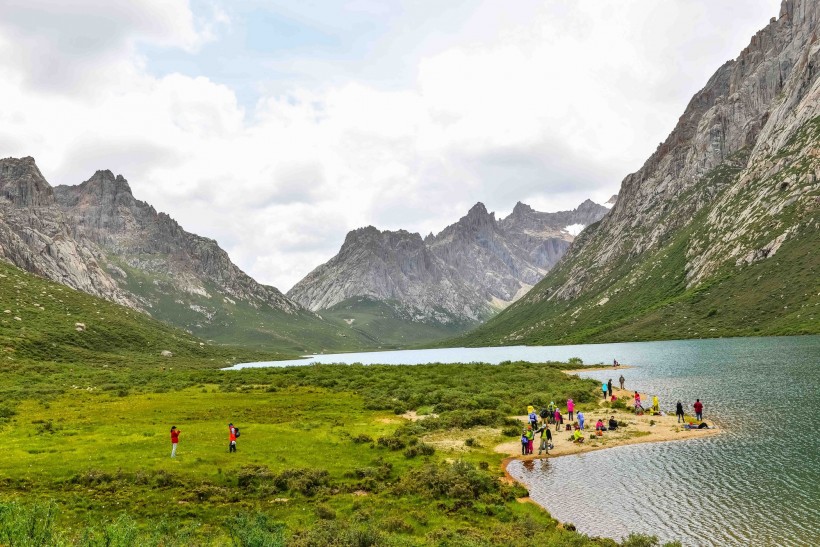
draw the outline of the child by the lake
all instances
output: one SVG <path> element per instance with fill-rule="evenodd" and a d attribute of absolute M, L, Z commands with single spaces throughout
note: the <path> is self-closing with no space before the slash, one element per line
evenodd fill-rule
<path fill-rule="evenodd" d="M 527 455 L 528 453 L 528 446 L 529 440 L 527 436 L 527 431 L 523 429 L 521 438 L 522 450 L 522 455 Z"/>
<path fill-rule="evenodd" d="M 528 426 L 526 432 L 526 436 L 528 441 L 527 446 L 527 453 L 532 455 L 534 448 L 534 441 L 535 435 L 532 426 Z"/>

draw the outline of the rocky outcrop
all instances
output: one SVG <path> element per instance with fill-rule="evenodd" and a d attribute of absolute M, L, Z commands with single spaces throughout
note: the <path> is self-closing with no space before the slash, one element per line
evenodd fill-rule
<path fill-rule="evenodd" d="M 284 318 L 298 317 L 298 324 L 273 342 L 302 347 L 298 339 L 308 337 L 318 323 L 318 342 L 332 347 L 336 329 L 287 298 L 275 288 L 259 284 L 239 269 L 215 241 L 186 232 L 171 217 L 136 199 L 125 179 L 108 171 L 99 171 L 81 185 L 50 187 L 32 158 L 0 160 L 0 256 L 25 270 L 85 292 L 140 310 L 183 328 L 228 340 L 247 331 L 247 322 L 252 320 L 256 339 L 262 341 L 280 336 L 273 325 L 281 325 Z"/>
<path fill-rule="evenodd" d="M 556 269 L 506 314 L 506 318 L 488 325 L 486 331 L 495 330 L 499 343 L 515 342 L 534 338 L 549 339 L 549 329 L 556 325 L 582 323 L 599 301 L 613 307 L 619 299 L 670 278 L 682 278 L 681 290 L 696 288 L 719 275 L 724 279 L 741 268 L 771 258 L 784 243 L 820 228 L 816 203 L 820 173 L 820 3 L 809 0 L 785 0 L 778 17 L 756 35 L 736 59 L 724 63 L 692 99 L 672 132 L 638 171 L 626 177 L 610 214 L 579 238 Z M 547 320 L 523 326 L 516 316 L 534 305 Z M 686 255 L 681 270 L 652 271 L 672 262 L 671 255 Z M 657 303 L 648 297 L 639 303 L 649 308 Z"/>
<path fill-rule="evenodd" d="M 566 229 L 569 225 L 585 225 L 598 221 L 609 210 L 588 200 L 574 210 L 543 214 L 520 202 L 510 215 L 500 221 L 479 202 L 465 216 L 436 235 L 431 234 L 422 240 L 421 236 L 403 231 L 391 232 L 369 227 L 350 232 L 339 253 L 327 263 L 315 269 L 288 292 L 289 297 L 312 310 L 326 309 L 355 296 L 363 296 L 391 303 L 414 320 L 431 322 L 480 321 L 518 298 L 542 278 L 564 253 L 574 238 Z"/>
<path fill-rule="evenodd" d="M 59 186 L 53 189 L 55 200 L 69 221 L 71 237 L 78 241 L 89 242 L 101 248 L 108 259 L 120 265 L 112 264 L 112 269 L 121 277 L 128 275 L 123 270 L 124 266 L 162 278 L 170 287 L 171 292 L 183 294 L 208 296 L 211 292 L 245 301 L 255 306 L 267 306 L 290 314 L 300 308 L 275 288 L 259 284 L 239 269 L 215 241 L 185 231 L 167 214 L 159 213 L 150 205 L 134 198 L 128 182 L 120 175 L 115 176 L 111 171 L 97 171 L 90 179 L 77 186 Z M 148 308 L 153 307 L 151 299 L 140 295 Z"/>
<path fill-rule="evenodd" d="M 21 268 L 90 294 L 134 307 L 139 307 L 136 299 L 118 286 L 116 282 L 100 265 L 101 253 L 93 246 L 85 245 L 73 239 L 69 230 L 69 222 L 55 202 L 52 188 L 44 178 L 31 157 L 19 159 L 11 158 L 0 159 L 0 256 Z"/>

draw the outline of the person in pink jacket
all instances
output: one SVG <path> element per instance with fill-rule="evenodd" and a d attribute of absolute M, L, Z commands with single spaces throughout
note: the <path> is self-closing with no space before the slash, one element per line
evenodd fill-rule
<path fill-rule="evenodd" d="M 567 408 L 568 418 L 570 422 L 574 419 L 574 403 L 573 399 L 569 398 L 567 401 Z"/>

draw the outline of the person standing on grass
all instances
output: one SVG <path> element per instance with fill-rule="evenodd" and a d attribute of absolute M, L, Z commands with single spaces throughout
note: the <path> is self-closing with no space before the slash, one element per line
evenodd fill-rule
<path fill-rule="evenodd" d="M 229 452 L 237 452 L 236 445 L 236 429 L 231 422 L 228 424 L 229 430 Z"/>
<path fill-rule="evenodd" d="M 527 436 L 527 432 L 525 429 L 522 433 L 521 439 L 522 449 L 522 455 L 527 455 L 528 451 L 528 448 L 529 440 Z"/>
<path fill-rule="evenodd" d="M 695 411 L 696 417 L 697 420 L 702 421 L 703 419 L 702 415 L 703 409 L 703 404 L 699 401 L 701 400 L 697 399 L 693 406 Z"/>
<path fill-rule="evenodd" d="M 607 383 L 608 398 L 611 398 L 613 395 L 613 390 L 612 379 L 610 378 Z"/>
<path fill-rule="evenodd" d="M 685 421 L 684 418 L 684 411 L 683 406 L 681 401 L 679 400 L 676 405 L 676 414 L 678 423 Z"/>
<path fill-rule="evenodd" d="M 620 385 L 620 389 L 624 390 L 625 379 L 623 375 L 620 375 L 619 380 Z"/>
<path fill-rule="evenodd" d="M 634 408 L 636 413 L 643 410 L 642 408 L 640 395 L 636 390 L 634 393 Z"/>
<path fill-rule="evenodd" d="M 603 382 L 601 387 L 602 391 L 604 400 L 608 399 L 607 398 L 607 384 Z"/>
<path fill-rule="evenodd" d="M 171 458 L 175 458 L 177 448 L 180 431 L 176 426 L 172 426 L 170 432 L 171 441 L 172 445 Z"/>
<path fill-rule="evenodd" d="M 577 415 L 578 420 L 579 424 L 580 430 L 584 430 L 584 423 L 585 419 L 584 415 L 580 410 Z"/>
<path fill-rule="evenodd" d="M 572 422 L 574 417 L 574 402 L 572 398 L 567 399 L 567 412 L 569 421 Z"/>

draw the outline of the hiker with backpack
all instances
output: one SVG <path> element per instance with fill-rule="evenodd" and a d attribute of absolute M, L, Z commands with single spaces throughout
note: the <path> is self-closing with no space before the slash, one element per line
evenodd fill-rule
<path fill-rule="evenodd" d="M 538 417 L 535 411 L 535 407 L 530 406 L 529 409 L 529 413 L 528 418 L 530 425 L 533 429 L 537 427 Z"/>
<path fill-rule="evenodd" d="M 237 452 L 236 443 L 237 438 L 240 436 L 239 429 L 231 423 L 228 424 L 229 430 L 229 452 Z"/>

